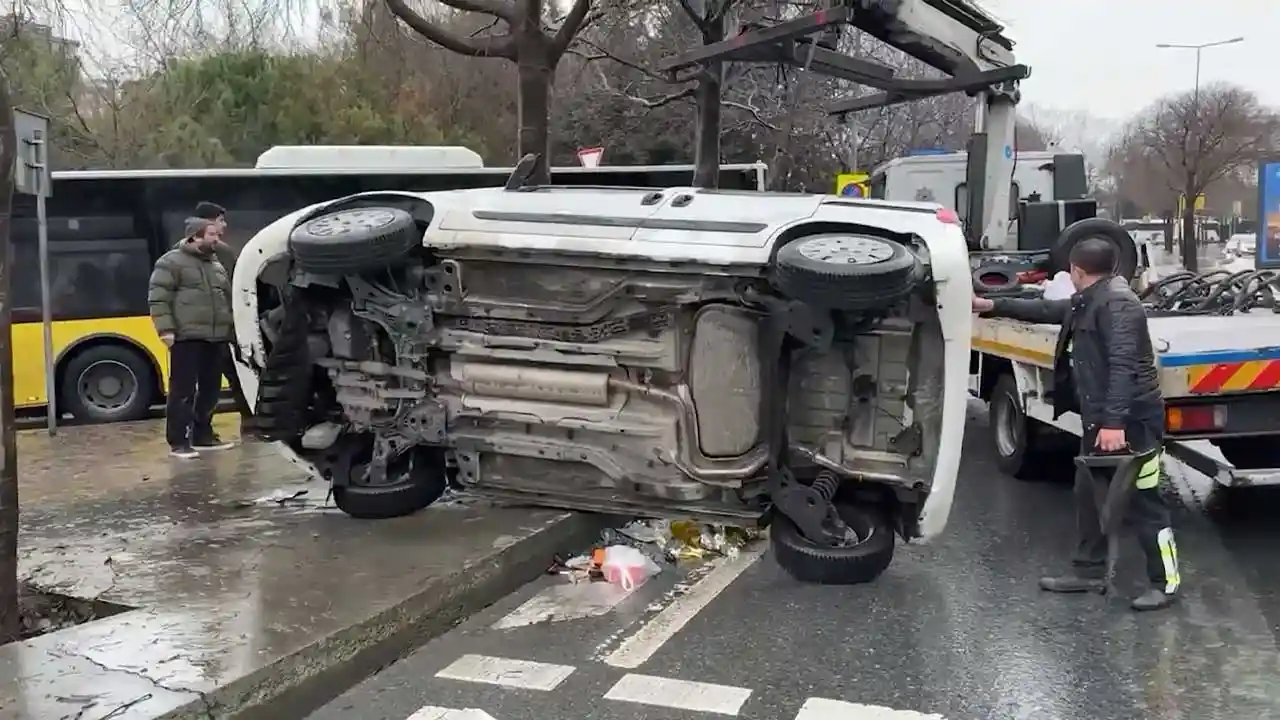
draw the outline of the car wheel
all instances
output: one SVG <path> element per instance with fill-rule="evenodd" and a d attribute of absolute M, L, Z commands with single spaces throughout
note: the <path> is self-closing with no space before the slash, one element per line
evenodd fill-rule
<path fill-rule="evenodd" d="M 259 388 L 254 410 L 254 424 L 260 435 L 268 440 L 288 442 L 300 436 L 306 429 L 313 391 L 311 358 L 307 340 L 309 317 L 304 298 L 296 297 L 297 290 L 286 290 L 281 311 L 280 325 L 274 335 L 275 339 L 266 355 L 264 365 L 259 375 Z"/>
<path fill-rule="evenodd" d="M 779 512 L 775 512 L 770 531 L 771 551 L 775 560 L 789 575 L 803 582 L 836 585 L 860 584 L 870 582 L 880 576 L 891 563 L 895 544 L 894 533 L 885 513 L 877 507 L 846 504 L 836 504 L 840 516 L 857 534 L 858 542 L 835 547 L 821 546 L 804 537 L 794 522 Z"/>
<path fill-rule="evenodd" d="M 1068 464 L 1064 467 L 1072 467 L 1070 458 L 1072 451 L 1066 437 L 1056 445 L 1050 441 L 1052 434 L 1061 434 L 1056 429 L 1026 415 L 1013 376 L 1006 373 L 996 381 L 989 403 L 988 423 L 991 442 L 998 468 L 1005 474 L 1023 480 L 1036 480 L 1048 478 L 1054 470 L 1065 466 L 1058 460 L 1065 460 Z"/>
<path fill-rule="evenodd" d="M 404 453 L 389 464 L 385 482 L 373 485 L 361 481 L 367 464 L 359 462 L 348 463 L 342 471 L 347 475 L 345 484 L 334 484 L 333 499 L 338 508 L 351 517 L 361 519 L 386 519 L 410 515 L 432 504 L 444 493 L 448 485 L 446 465 L 438 452 L 425 448 L 415 448 Z"/>
<path fill-rule="evenodd" d="M 422 235 L 410 213 L 398 208 L 368 207 L 341 210 L 319 216 L 303 223 L 291 232 L 289 243 L 296 267 L 306 272 L 334 275 L 354 274 L 399 263 L 411 249 L 421 245 Z"/>
<path fill-rule="evenodd" d="M 1066 228 L 1055 242 L 1051 251 L 1054 269 L 1064 271 L 1069 269 L 1069 258 L 1071 250 L 1079 243 L 1089 239 L 1098 238 L 1106 240 L 1116 246 L 1116 266 L 1113 274 L 1130 280 L 1136 275 L 1138 263 L 1138 253 L 1137 246 L 1133 238 L 1123 226 L 1104 218 L 1086 218 L 1073 223 Z"/>
<path fill-rule="evenodd" d="M 901 244 L 874 236 L 850 234 L 821 234 L 800 238 L 782 247 L 777 253 L 773 270 L 773 284 L 786 296 L 815 306 L 834 310 L 859 311 L 878 309 L 896 304 L 912 291 L 920 279 L 919 261 L 913 252 Z"/>
<path fill-rule="evenodd" d="M 74 354 L 66 364 L 61 375 L 58 390 L 61 406 L 59 410 L 68 412 L 78 420 L 96 423 L 131 421 L 147 418 L 154 398 L 155 376 L 151 361 L 138 350 L 119 344 L 109 344 L 90 347 Z"/>

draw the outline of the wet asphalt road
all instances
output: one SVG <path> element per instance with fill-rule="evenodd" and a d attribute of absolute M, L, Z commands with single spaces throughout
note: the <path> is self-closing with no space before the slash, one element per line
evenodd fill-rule
<path fill-rule="evenodd" d="M 947 534 L 933 546 L 902 548 L 887 574 L 873 584 L 849 588 L 800 585 L 781 572 L 767 556 L 726 561 L 685 595 L 671 599 L 679 573 L 664 573 L 606 612 L 590 617 L 495 630 L 494 623 L 521 624 L 521 603 L 543 600 L 565 581 L 552 577 L 536 582 L 345 694 L 310 717 L 316 720 L 359 719 L 412 720 L 684 719 L 735 716 L 755 720 L 1134 720 L 1217 720 L 1280 717 L 1280 655 L 1276 652 L 1280 617 L 1280 493 L 1255 490 L 1233 499 L 1227 515 L 1216 520 L 1172 489 L 1185 590 L 1180 604 L 1162 613 L 1135 615 L 1123 598 L 1044 595 L 1034 585 L 1038 574 L 1063 568 L 1071 544 L 1070 487 L 1063 479 L 1024 483 L 999 475 L 986 447 L 985 415 L 976 415 L 970 424 L 961 489 Z M 1133 592 L 1140 590 L 1137 551 L 1130 543 L 1121 571 Z M 722 593 L 706 586 L 728 578 Z"/>

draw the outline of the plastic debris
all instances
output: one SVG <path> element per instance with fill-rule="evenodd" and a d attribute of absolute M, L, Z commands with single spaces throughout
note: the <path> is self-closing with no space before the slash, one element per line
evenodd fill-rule
<path fill-rule="evenodd" d="M 746 544 L 760 535 L 759 531 L 740 528 L 708 525 L 689 520 L 678 521 L 656 520 L 634 520 L 621 528 L 606 530 L 602 535 L 602 545 L 624 544 L 636 547 L 653 559 L 677 562 L 681 560 L 700 559 L 716 556 L 734 556 Z"/>
<path fill-rule="evenodd" d="M 613 545 L 603 549 L 602 554 L 601 570 L 606 581 L 620 586 L 628 592 L 639 587 L 661 571 L 660 566 L 638 549 L 628 545 Z"/>

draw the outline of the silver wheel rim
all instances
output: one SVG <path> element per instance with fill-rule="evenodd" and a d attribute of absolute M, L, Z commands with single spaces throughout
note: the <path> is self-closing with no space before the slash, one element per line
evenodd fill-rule
<path fill-rule="evenodd" d="M 139 394 L 139 384 L 137 376 L 127 364 L 114 360 L 99 360 L 84 369 L 80 374 L 76 382 L 78 396 L 84 405 L 106 412 L 117 412 L 131 405 Z"/>
<path fill-rule="evenodd" d="M 849 265 L 868 265 L 883 262 L 893 257 L 893 249 L 889 243 L 875 238 L 858 236 L 828 236 L 801 241 L 798 251 L 805 258 L 821 263 Z"/>
<path fill-rule="evenodd" d="M 996 439 L 997 449 L 1002 457 L 1011 457 L 1016 454 L 1020 440 L 1021 430 L 1017 425 L 1015 412 L 1012 404 L 1013 400 L 1007 396 L 1003 396 L 1002 402 L 997 403 L 994 421 L 996 426 Z"/>
<path fill-rule="evenodd" d="M 360 230 L 375 230 L 391 224 L 395 218 L 395 214 L 388 209 L 369 208 L 371 209 L 358 209 L 336 213 L 316 219 L 306 225 L 306 231 L 310 234 L 317 237 L 331 237 L 343 235 Z"/>

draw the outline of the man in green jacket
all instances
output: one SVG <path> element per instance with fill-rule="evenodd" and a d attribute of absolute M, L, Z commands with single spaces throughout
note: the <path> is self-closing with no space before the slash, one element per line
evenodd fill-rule
<path fill-rule="evenodd" d="M 212 429 L 212 416 L 218 402 L 221 382 L 223 349 L 233 337 L 230 280 L 216 253 L 221 238 L 218 224 L 199 218 L 187 218 L 184 239 L 156 261 L 149 285 L 150 313 L 160 338 L 170 349 L 169 393 L 166 414 L 166 437 L 175 458 L 197 458 L 198 451 L 223 449 L 231 445 L 222 441 Z"/>

